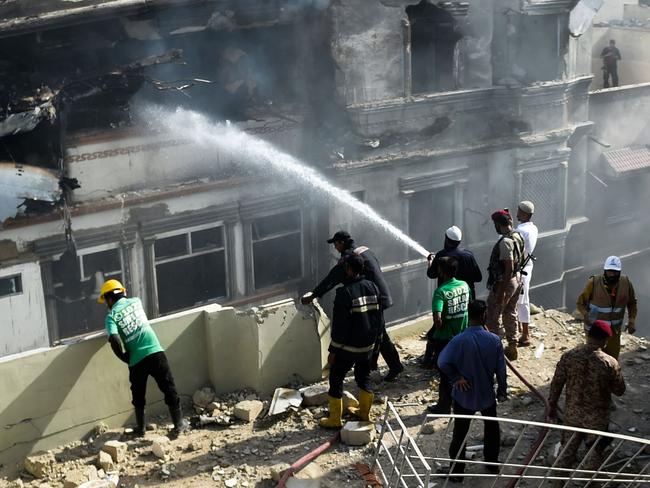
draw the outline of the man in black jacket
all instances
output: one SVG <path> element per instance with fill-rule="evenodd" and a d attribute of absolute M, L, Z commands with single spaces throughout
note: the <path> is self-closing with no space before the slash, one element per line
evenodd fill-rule
<path fill-rule="evenodd" d="M 309 304 L 316 298 L 320 298 L 336 286 L 344 282 L 346 276 L 343 262 L 346 255 L 353 254 L 360 256 L 364 264 L 363 275 L 376 285 L 380 293 L 380 303 L 382 314 L 382 326 L 378 339 L 378 344 L 372 362 L 372 369 L 376 369 L 378 355 L 380 352 L 390 369 L 384 380 L 393 382 L 404 369 L 397 350 L 386 331 L 383 319 L 383 311 L 394 304 L 387 284 L 378 261 L 374 254 L 365 246 L 357 246 L 347 231 L 338 231 L 327 242 L 334 245 L 337 251 L 341 254 L 341 258 L 324 279 L 316 286 L 312 292 L 305 295 L 301 300 L 303 304 Z"/>
<path fill-rule="evenodd" d="M 374 396 L 370 389 L 369 381 L 372 352 L 383 324 L 380 300 L 380 291 L 374 283 L 361 275 L 364 268 L 364 260 L 358 255 L 349 252 L 344 259 L 343 266 L 345 274 L 343 285 L 336 290 L 332 322 L 330 352 L 328 359 L 330 366 L 329 387 L 329 416 L 320 420 L 319 425 L 326 428 L 340 428 L 342 424 L 342 406 L 343 385 L 346 374 L 354 367 L 355 380 L 360 389 L 358 408 L 349 408 L 359 420 L 368 421 Z"/>
<path fill-rule="evenodd" d="M 428 258 L 428 263 L 427 276 L 431 279 L 438 279 L 437 287 L 441 285 L 438 273 L 438 266 L 442 258 L 447 257 L 451 257 L 455 259 L 458 264 L 456 278 L 467 283 L 470 290 L 470 301 L 475 300 L 475 283 L 480 283 L 482 280 L 482 274 L 480 269 L 472 252 L 459 246 L 462 239 L 462 230 L 456 226 L 452 226 L 446 230 L 443 249 L 434 254 L 430 254 Z M 431 339 L 433 328 L 427 336 L 427 344 L 424 356 L 420 359 L 420 363 L 423 368 L 431 369 L 435 367 L 433 343 Z"/>

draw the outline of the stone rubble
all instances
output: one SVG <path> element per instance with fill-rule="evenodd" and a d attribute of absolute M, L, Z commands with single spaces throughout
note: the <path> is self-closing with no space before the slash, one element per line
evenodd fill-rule
<path fill-rule="evenodd" d="M 122 477 L 126 488 L 165 485 L 173 487 L 206 486 L 223 487 L 233 483 L 236 488 L 273 488 L 289 465 L 330 438 L 333 432 L 318 428 L 317 421 L 327 413 L 327 381 L 301 389 L 303 405 L 271 417 L 263 411 L 269 404 L 268 398 L 260 398 L 250 390 L 217 396 L 212 388 L 202 388 L 193 395 L 192 405 L 199 413 L 191 418 L 194 429 L 174 440 L 168 439 L 168 415 L 150 415 L 152 422 L 144 438 L 123 436 L 124 429 L 110 429 L 100 421 L 86 439 L 46 452 L 35 453 L 26 458 L 21 472 L 4 481 L 0 478 L 0 488 L 116 488 L 115 475 Z M 289 486 L 360 486 L 360 477 L 351 466 L 356 462 L 368 462 L 372 457 L 377 436 L 374 425 L 349 421 L 342 432 L 343 442 L 328 451 L 293 477 Z M 546 310 L 535 316 L 531 329 L 535 344 L 529 348 L 522 348 L 516 366 L 545 393 L 559 355 L 584 339 L 581 324 L 562 312 Z M 622 359 L 623 371 L 630 386 L 625 396 L 617 402 L 618 410 L 613 412 L 612 431 L 645 438 L 650 434 L 650 411 L 644 401 L 650 391 L 650 354 L 645 340 L 625 335 Z M 373 418 L 379 421 L 384 417 L 382 404 L 386 399 L 409 406 L 402 408 L 405 418 L 421 419 L 425 405 L 436 402 L 437 381 L 434 372 L 420 369 L 415 364 L 424 347 L 424 342 L 414 338 L 402 341 L 402 356 L 407 368 L 397 383 L 379 383 L 380 374 L 375 377 L 376 404 L 373 408 Z M 543 404 L 510 374 L 509 379 L 509 400 L 498 408 L 500 416 L 542 421 Z M 426 421 L 420 443 L 435 443 L 447 428 L 448 420 Z M 506 448 L 515 444 L 520 432 L 505 427 L 502 432 L 502 444 Z M 536 360 L 533 353 L 542 339 L 545 345 L 544 355 Z M 351 375 L 345 385 L 352 391 L 357 391 Z M 480 445 L 482 441 L 480 435 L 471 439 L 471 445 Z M 345 396 L 349 405 L 356 400 L 348 391 Z M 539 454 L 553 460 L 552 449 Z M 525 435 L 520 442 L 532 442 L 534 436 Z M 416 422 L 411 433 L 416 434 L 420 425 Z M 298 390 L 301 385 L 291 383 L 290 388 Z M 88 481 L 94 474 L 98 479 Z"/>

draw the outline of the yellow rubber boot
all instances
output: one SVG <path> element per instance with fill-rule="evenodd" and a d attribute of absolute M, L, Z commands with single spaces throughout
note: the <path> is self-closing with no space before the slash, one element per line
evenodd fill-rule
<path fill-rule="evenodd" d="M 343 403 L 341 398 L 336 398 L 329 396 L 329 417 L 321 419 L 319 422 L 319 426 L 326 428 L 341 428 L 343 424 L 342 423 L 342 409 Z"/>
<path fill-rule="evenodd" d="M 374 398 L 374 394 L 370 392 L 360 389 L 359 396 L 359 408 L 349 408 L 350 412 L 358 419 L 364 421 L 370 421 L 370 412 L 371 408 Z"/>

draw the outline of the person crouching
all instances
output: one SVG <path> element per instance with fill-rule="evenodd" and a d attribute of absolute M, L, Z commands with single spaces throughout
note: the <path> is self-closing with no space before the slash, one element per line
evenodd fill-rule
<path fill-rule="evenodd" d="M 329 416 L 320 420 L 319 426 L 327 428 L 342 428 L 343 401 L 342 401 L 344 380 L 347 373 L 354 367 L 355 380 L 360 390 L 358 407 L 349 409 L 354 416 L 363 421 L 369 421 L 371 408 L 374 396 L 370 389 L 369 381 L 373 349 L 382 325 L 379 290 L 375 284 L 363 277 L 363 258 L 355 254 L 348 254 L 344 262 L 346 279 L 336 291 L 331 329 L 331 341 L 328 360 L 330 365 L 329 386 Z"/>

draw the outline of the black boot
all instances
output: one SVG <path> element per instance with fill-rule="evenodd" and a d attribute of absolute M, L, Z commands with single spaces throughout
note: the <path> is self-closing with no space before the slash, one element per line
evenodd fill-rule
<path fill-rule="evenodd" d="M 133 431 L 131 435 L 134 437 L 141 437 L 145 435 L 146 426 L 146 422 L 145 407 L 136 407 L 135 409 L 136 427 Z"/>
<path fill-rule="evenodd" d="M 434 346 L 432 341 L 427 340 L 426 348 L 424 354 L 420 360 L 420 367 L 426 369 L 432 369 L 435 367 L 434 360 Z"/>
<path fill-rule="evenodd" d="M 189 422 L 183 418 L 181 406 L 176 407 L 178 408 L 172 409 L 170 407 L 170 413 L 174 426 L 172 433 L 171 431 L 172 436 L 176 437 L 182 433 L 188 430 L 190 426 Z"/>

